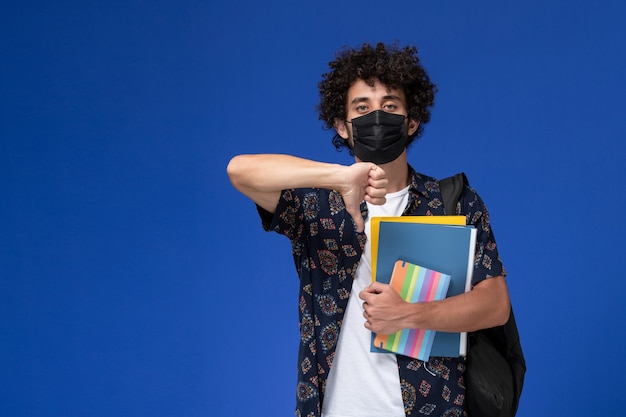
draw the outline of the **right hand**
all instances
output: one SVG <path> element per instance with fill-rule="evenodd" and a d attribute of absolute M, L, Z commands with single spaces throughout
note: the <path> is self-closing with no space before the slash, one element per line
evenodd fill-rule
<path fill-rule="evenodd" d="M 367 162 L 358 162 L 347 167 L 344 182 L 338 189 L 343 198 L 346 209 L 353 219 L 356 225 L 358 232 L 363 232 L 364 228 L 364 220 L 361 214 L 360 205 L 363 200 L 371 204 L 381 205 L 385 203 L 387 181 L 384 170 L 375 164 Z"/>

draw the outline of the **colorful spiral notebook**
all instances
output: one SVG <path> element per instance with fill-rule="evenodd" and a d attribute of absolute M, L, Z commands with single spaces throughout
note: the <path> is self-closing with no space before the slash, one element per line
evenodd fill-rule
<path fill-rule="evenodd" d="M 395 264 L 391 277 L 390 284 L 404 300 L 410 303 L 441 300 L 446 297 L 451 277 L 446 274 L 404 261 L 398 260 Z M 375 347 L 418 359 L 424 361 L 428 361 L 436 332 L 432 330 L 416 329 L 405 329 L 389 335 L 375 335 L 374 340 Z"/>

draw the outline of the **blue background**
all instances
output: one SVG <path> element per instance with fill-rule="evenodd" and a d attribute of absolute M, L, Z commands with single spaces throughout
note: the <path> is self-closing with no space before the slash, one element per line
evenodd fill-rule
<path fill-rule="evenodd" d="M 13 417 L 136 416 L 293 416 L 297 342 L 297 282 L 287 239 L 262 231 L 253 205 L 230 186 L 225 171 L 228 160 L 237 153 L 281 152 L 329 162 L 351 163 L 348 153 L 336 153 L 316 116 L 317 83 L 339 47 L 383 40 L 418 45 L 421 59 L 440 90 L 425 135 L 410 149 L 409 160 L 420 171 L 440 178 L 464 170 L 489 207 L 499 247 L 509 273 L 508 280 L 529 368 L 518 416 L 619 415 L 626 409 L 623 352 L 624 305 L 623 250 L 625 193 L 622 143 L 626 135 L 624 111 L 626 60 L 626 7 L 622 1 L 532 0 L 521 2 L 482 1 L 233 1 L 25 1 L 0 3 L 0 415 Z"/>

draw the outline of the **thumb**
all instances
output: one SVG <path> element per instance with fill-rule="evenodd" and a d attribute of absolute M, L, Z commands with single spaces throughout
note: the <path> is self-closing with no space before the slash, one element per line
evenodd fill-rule
<path fill-rule="evenodd" d="M 384 288 L 385 290 L 386 285 L 378 281 L 373 281 L 366 289 L 368 292 L 377 294 L 383 292 Z"/>

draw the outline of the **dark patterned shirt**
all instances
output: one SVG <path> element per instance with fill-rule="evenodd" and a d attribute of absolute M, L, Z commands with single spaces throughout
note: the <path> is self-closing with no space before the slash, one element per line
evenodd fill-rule
<path fill-rule="evenodd" d="M 365 233 L 358 233 L 351 217 L 347 212 L 340 193 L 331 190 L 307 188 L 283 190 L 274 214 L 258 208 L 265 229 L 283 234 L 291 240 L 295 265 L 300 279 L 299 314 L 301 338 L 298 359 L 298 376 L 296 417 L 316 417 L 320 415 L 325 386 L 335 353 L 335 349 L 353 281 L 367 238 Z M 397 354 L 402 396 L 406 415 L 457 416 L 464 415 L 465 391 L 463 377 L 465 362 L 463 358 L 431 358 L 427 363 Z M 456 214 L 465 213 L 468 223 L 477 227 L 476 257 L 472 285 L 486 278 L 505 274 L 491 229 L 487 209 L 478 195 L 472 188 L 466 187 L 456 207 Z M 419 174 L 409 167 L 411 177 L 408 202 L 403 215 L 444 215 L 438 181 L 433 178 Z M 366 205 L 362 202 L 361 209 L 365 219 L 367 215 Z"/>

